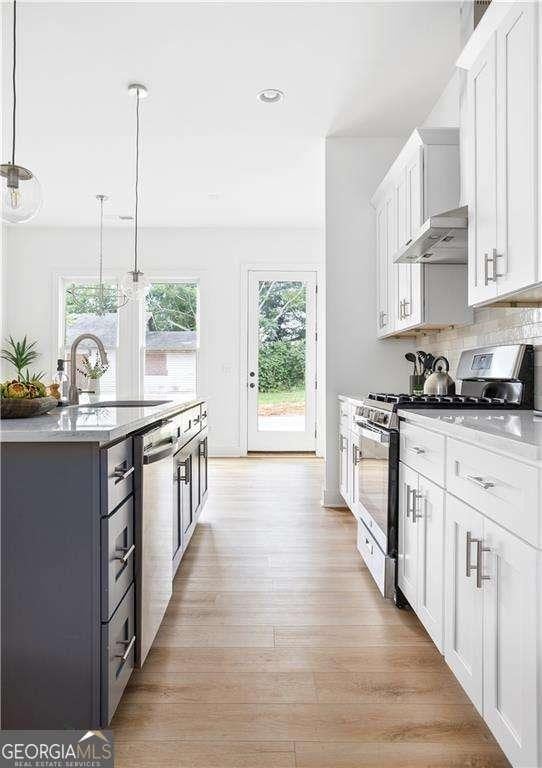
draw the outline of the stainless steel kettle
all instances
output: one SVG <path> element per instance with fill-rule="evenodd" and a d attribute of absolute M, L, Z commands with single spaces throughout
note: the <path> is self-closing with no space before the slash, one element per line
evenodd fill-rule
<path fill-rule="evenodd" d="M 432 368 L 432 372 L 427 378 L 424 384 L 424 394 L 429 395 L 436 395 L 443 396 L 455 394 L 455 383 L 449 374 L 449 362 L 443 355 L 434 360 Z"/>

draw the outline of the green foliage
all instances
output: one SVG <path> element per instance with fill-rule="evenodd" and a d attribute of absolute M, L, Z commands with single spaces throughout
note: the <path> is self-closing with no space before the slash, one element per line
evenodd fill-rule
<path fill-rule="evenodd" d="M 1 350 L 0 354 L 1 358 L 11 363 L 17 371 L 17 377 L 20 382 L 23 378 L 23 369 L 39 357 L 39 353 L 35 349 L 36 341 L 28 343 L 26 335 L 21 342 L 17 341 L 10 335 L 7 341 L 7 347 Z"/>
<path fill-rule="evenodd" d="M 304 283 L 289 281 L 261 281 L 259 292 L 259 306 L 260 320 L 259 327 L 261 343 L 280 341 L 299 341 L 305 338 L 306 316 L 306 292 Z"/>
<path fill-rule="evenodd" d="M 101 305 L 98 284 L 79 284 L 75 283 L 66 288 L 65 299 L 65 304 L 66 320 L 68 325 L 75 320 L 78 315 L 85 314 L 96 314 L 113 313 L 117 312 L 118 296 L 117 286 L 109 284 L 104 284 L 103 291 L 103 305 Z"/>
<path fill-rule="evenodd" d="M 304 339 L 290 342 L 284 340 L 268 342 L 260 345 L 259 356 L 259 389 L 263 392 L 299 388 L 303 387 L 305 374 L 305 344 Z"/>
<path fill-rule="evenodd" d="M 151 286 L 146 298 L 146 310 L 148 314 L 147 327 L 148 331 L 197 331 L 198 301 L 198 285 L 194 283 L 156 283 Z"/>

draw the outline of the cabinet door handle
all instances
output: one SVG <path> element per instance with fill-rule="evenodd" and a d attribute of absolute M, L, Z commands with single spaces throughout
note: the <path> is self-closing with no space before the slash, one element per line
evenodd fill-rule
<path fill-rule="evenodd" d="M 125 548 L 117 547 L 118 554 L 115 559 L 119 559 L 124 565 L 133 554 L 135 550 L 135 544 L 132 544 L 129 548 Z M 119 554 L 123 552 L 125 554 Z"/>
<path fill-rule="evenodd" d="M 424 497 L 423 494 L 418 492 L 414 488 L 412 496 L 413 500 L 412 509 L 412 519 L 413 523 L 416 523 L 418 519 L 422 518 L 423 516 L 418 510 L 418 501 L 422 501 Z"/>
<path fill-rule="evenodd" d="M 466 479 L 484 490 L 495 487 L 495 483 L 484 479 L 483 477 L 479 476 L 470 475 L 466 475 Z"/>
<path fill-rule="evenodd" d="M 125 470 L 123 465 L 117 465 L 114 469 L 112 476 L 119 481 L 126 480 L 130 475 L 134 473 L 135 467 L 133 466 Z"/>
<path fill-rule="evenodd" d="M 484 580 L 490 580 L 490 575 L 483 575 L 483 552 L 487 552 L 491 551 L 489 547 L 484 547 L 481 539 L 477 541 L 477 547 L 476 570 L 477 574 L 476 583 L 477 588 L 482 588 Z"/>
<path fill-rule="evenodd" d="M 484 283 L 486 286 L 491 282 L 497 282 L 497 278 L 504 275 L 497 273 L 497 259 L 498 257 L 497 250 L 493 247 L 491 257 L 487 251 L 484 255 Z M 492 266 L 491 275 L 489 273 L 489 266 L 490 262 Z"/>
<path fill-rule="evenodd" d="M 407 306 L 410 306 L 410 301 L 406 299 L 403 302 L 403 310 L 404 316 L 403 314 L 403 319 L 410 317 L 411 313 L 410 309 L 407 312 Z"/>
<path fill-rule="evenodd" d="M 466 565 L 465 574 L 467 578 L 469 578 L 473 570 L 476 570 L 477 566 L 471 564 L 471 547 L 473 543 L 478 543 L 481 541 L 479 539 L 472 537 L 471 531 L 467 531 L 466 536 Z"/>
<path fill-rule="evenodd" d="M 411 490 L 412 490 L 408 484 L 406 484 L 406 517 L 410 519 L 410 513 L 411 511 L 410 506 L 410 502 Z"/>
<path fill-rule="evenodd" d="M 122 645 L 126 645 L 126 649 L 124 654 L 116 654 L 117 657 L 122 659 L 122 662 L 125 663 L 126 662 L 131 651 L 135 643 L 136 639 L 135 633 L 129 641 L 117 641 L 118 644 Z"/>
<path fill-rule="evenodd" d="M 192 457 L 188 457 L 184 462 L 179 462 L 179 469 L 184 468 L 184 474 L 180 475 L 180 481 L 184 481 L 185 484 L 189 484 L 190 480 L 189 463 Z"/>
<path fill-rule="evenodd" d="M 405 243 L 405 246 L 407 246 L 411 244 L 412 240 L 412 238 L 408 239 Z"/>

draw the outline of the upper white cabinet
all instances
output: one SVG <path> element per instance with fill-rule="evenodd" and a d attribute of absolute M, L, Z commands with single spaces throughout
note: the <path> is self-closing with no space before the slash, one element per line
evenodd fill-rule
<path fill-rule="evenodd" d="M 406 249 L 419 232 L 427 218 L 458 206 L 460 190 L 459 175 L 459 129 L 415 129 L 372 199 L 376 211 L 377 305 L 377 333 L 382 337 L 425 328 L 435 328 L 470 322 L 471 315 L 467 308 L 467 289 L 466 266 L 459 264 L 438 265 L 394 263 L 399 254 Z"/>
<path fill-rule="evenodd" d="M 538 269 L 537 195 L 538 181 L 538 103 L 537 96 L 538 74 L 538 3 L 515 2 L 509 9 L 470 67 L 467 82 L 467 115 L 466 124 L 468 151 L 467 173 L 468 177 L 469 238 L 469 303 L 473 305 L 490 302 L 535 284 L 542 276 Z"/>

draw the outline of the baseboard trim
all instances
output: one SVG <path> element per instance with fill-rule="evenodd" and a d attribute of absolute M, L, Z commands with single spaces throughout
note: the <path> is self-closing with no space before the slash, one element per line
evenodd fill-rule
<path fill-rule="evenodd" d="M 246 453 L 242 451 L 241 446 L 209 446 L 209 458 L 236 457 L 241 457 L 246 456 Z"/>
<path fill-rule="evenodd" d="M 340 494 L 326 490 L 324 488 L 321 502 L 322 506 L 326 507 L 339 508 L 347 508 L 346 503 Z"/>

